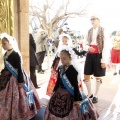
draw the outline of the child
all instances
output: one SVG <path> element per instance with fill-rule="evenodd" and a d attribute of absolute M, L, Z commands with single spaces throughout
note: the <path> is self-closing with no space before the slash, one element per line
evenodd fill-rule
<path fill-rule="evenodd" d="M 83 97 L 83 93 L 82 95 L 79 90 L 78 85 L 77 77 L 78 73 L 77 71 L 71 63 L 74 58 L 74 54 L 73 50 L 68 49 L 70 48 L 66 48 L 62 50 L 61 49 L 60 56 L 61 61 L 62 65 L 58 67 L 58 78 L 56 84 L 54 88 L 54 91 L 52 97 L 51 97 L 48 105 L 45 112 L 45 120 L 97 120 L 97 113 L 91 101 L 84 95 L 84 99 Z M 87 107 L 86 112 L 83 110 L 86 105 Z M 88 102 L 85 102 L 86 101 Z"/>
<path fill-rule="evenodd" d="M 61 49 L 62 49 L 67 46 L 67 47 L 72 48 L 72 42 L 70 38 L 69 40 L 69 36 L 66 34 L 64 34 L 61 38 L 61 40 L 58 48 L 57 53 L 54 60 L 53 61 L 51 73 L 51 75 L 48 85 L 46 94 L 50 96 L 51 96 L 51 94 L 53 90 L 55 83 L 57 79 L 57 78 L 54 77 L 57 76 L 56 71 L 60 65 L 61 64 L 60 59 L 60 53 Z M 85 53 L 81 52 L 78 52 L 74 47 L 73 49 L 77 55 L 82 55 Z M 79 78 L 80 75 L 78 75 L 78 80 L 80 83 L 81 84 L 80 87 L 83 88 L 81 87 L 82 85 L 80 79 L 82 78 Z M 74 61 L 75 64 L 77 61 Z M 80 71 L 80 66 L 79 69 L 78 71 Z M 55 78 L 52 78 L 53 77 Z M 51 82 L 52 81 L 54 82 Z"/>
<path fill-rule="evenodd" d="M 59 47 L 55 58 L 53 62 L 52 67 L 55 71 L 56 70 L 58 66 L 56 66 L 56 60 L 58 62 L 60 59 L 59 54 L 61 50 L 64 46 L 67 46 L 72 48 L 76 55 L 81 56 L 85 54 L 87 52 L 83 51 L 81 52 L 77 51 L 74 47 L 73 49 L 73 45 L 71 39 L 70 40 L 67 34 L 63 36 L 62 35 L 61 41 L 62 41 L 60 45 L 59 43 Z M 57 64 L 58 64 L 58 63 L 57 62 Z"/>
<path fill-rule="evenodd" d="M 22 70 L 21 66 L 21 62 L 22 60 L 20 52 L 18 48 L 16 40 L 12 37 L 5 33 L 3 33 L 2 35 L 1 33 L 2 46 L 5 51 L 6 51 L 4 55 L 4 62 L 5 66 L 3 70 L 1 71 L 0 80 L 0 120 L 28 120 L 32 118 L 37 113 L 37 109 L 40 109 L 41 106 L 40 105 L 39 98 L 35 89 L 29 80 L 29 77 L 25 74 L 24 70 Z"/>

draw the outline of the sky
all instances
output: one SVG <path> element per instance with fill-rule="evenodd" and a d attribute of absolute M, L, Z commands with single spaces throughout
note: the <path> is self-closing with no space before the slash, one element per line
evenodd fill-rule
<path fill-rule="evenodd" d="M 120 8 L 119 4 L 120 4 L 119 0 L 71 0 L 71 4 L 70 9 L 75 9 L 80 5 L 78 4 L 82 4 L 82 8 L 83 7 L 86 5 L 88 5 L 87 10 L 87 16 L 78 18 L 79 17 L 68 20 L 68 27 L 71 29 L 79 31 L 84 34 L 84 33 L 88 31 L 87 30 L 91 27 L 90 16 L 96 14 L 100 17 L 101 26 L 102 26 L 109 32 L 120 29 Z M 56 6 L 57 8 L 57 4 L 58 6 L 62 0 L 56 0 Z M 32 0 L 35 4 L 35 1 L 40 3 L 40 1 L 43 3 L 44 0 L 36 0 Z"/>
<path fill-rule="evenodd" d="M 120 14 L 119 10 L 120 12 L 119 0 L 95 0 L 89 1 L 91 0 L 86 0 L 86 4 L 87 2 L 91 4 L 88 7 L 88 12 L 87 10 L 88 15 L 85 17 L 74 19 L 72 19 L 68 22 L 70 25 L 71 28 L 79 30 L 80 29 L 83 33 L 88 29 L 91 27 L 90 16 L 95 14 L 99 16 L 100 18 L 101 26 L 105 27 L 106 30 L 110 32 L 116 30 L 116 29 L 120 29 Z M 73 20 L 74 21 L 74 25 L 72 25 L 70 24 Z M 80 0 L 75 0 L 78 1 Z"/>

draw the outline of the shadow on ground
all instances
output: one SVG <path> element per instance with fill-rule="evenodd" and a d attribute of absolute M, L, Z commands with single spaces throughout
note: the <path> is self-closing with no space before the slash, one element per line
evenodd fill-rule
<path fill-rule="evenodd" d="M 44 115 L 46 107 L 44 105 L 39 111 L 38 109 L 37 115 L 32 118 L 31 120 L 44 120 Z"/>

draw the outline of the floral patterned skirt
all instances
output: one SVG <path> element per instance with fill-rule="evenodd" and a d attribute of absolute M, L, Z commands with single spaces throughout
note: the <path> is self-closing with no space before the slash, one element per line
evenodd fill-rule
<path fill-rule="evenodd" d="M 7 82 L 6 87 L 2 90 L 0 92 L 0 120 L 28 120 L 30 119 L 37 114 L 37 109 L 40 109 L 41 108 L 40 104 L 40 100 L 36 91 L 34 87 L 33 86 L 32 82 L 31 81 L 31 86 L 34 93 L 33 92 L 35 102 L 34 103 L 34 107 L 31 111 L 30 109 L 27 101 L 26 94 L 25 90 L 22 88 L 18 88 L 17 81 L 17 80 L 14 76 L 10 76 L 12 77 L 9 77 L 9 81 Z"/>
<path fill-rule="evenodd" d="M 58 88 L 58 89 L 52 96 L 49 102 L 45 112 L 45 117 L 44 115 L 45 120 L 97 120 L 98 116 L 98 114 L 94 106 L 90 100 L 89 101 L 89 114 L 87 114 L 83 115 L 79 107 L 77 106 L 73 106 L 73 99 L 69 92 L 66 90 L 62 88 Z"/>

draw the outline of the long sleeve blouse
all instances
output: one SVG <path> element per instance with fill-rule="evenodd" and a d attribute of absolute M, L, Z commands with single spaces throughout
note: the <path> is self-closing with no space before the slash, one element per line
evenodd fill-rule
<path fill-rule="evenodd" d="M 65 72 L 66 75 L 71 84 L 74 88 L 74 101 L 81 101 L 82 99 L 81 95 L 79 91 L 77 77 L 78 73 L 73 66 L 74 65 L 70 65 L 66 71 Z M 58 77 L 54 90 L 55 91 L 60 87 L 61 87 L 65 89 L 66 89 L 63 84 L 61 79 L 60 74 L 59 67 L 58 69 Z"/>
<path fill-rule="evenodd" d="M 24 83 L 24 79 L 21 65 L 21 58 L 19 54 L 17 52 L 13 51 L 5 60 L 9 62 L 16 70 L 17 68 L 18 74 L 18 78 L 17 81 L 18 79 L 18 83 Z M 4 70 L 7 71 L 8 71 L 7 67 L 5 66 Z"/>

